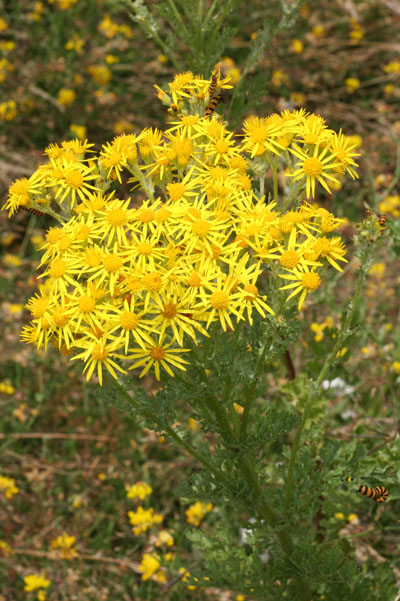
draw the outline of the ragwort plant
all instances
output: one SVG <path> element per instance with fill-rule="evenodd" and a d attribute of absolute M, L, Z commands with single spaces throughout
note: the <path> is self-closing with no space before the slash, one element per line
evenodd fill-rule
<path fill-rule="evenodd" d="M 82 362 L 85 375 L 107 385 L 104 395 L 146 427 L 164 434 L 190 454 L 202 468 L 179 491 L 183 497 L 220 506 L 221 518 L 211 537 L 196 529 L 189 537 L 202 553 L 202 561 L 186 580 L 194 586 L 220 586 L 257 599 L 393 599 L 391 569 L 373 580 L 361 572 L 354 559 L 351 545 L 340 537 L 330 521 L 332 499 L 349 469 L 369 474 L 371 486 L 388 468 L 376 468 L 361 446 L 324 439 L 322 417 L 327 399 L 321 387 L 342 346 L 355 336 L 362 287 L 372 261 L 372 250 L 386 235 L 375 214 L 361 224 L 357 238 L 359 273 L 353 299 L 346 304 L 335 343 L 315 369 L 296 376 L 289 348 L 297 340 L 303 305 L 347 264 L 346 249 L 337 231 L 342 220 L 312 201 L 319 186 L 326 190 L 346 174 L 356 178 L 356 152 L 346 135 L 330 130 L 322 118 L 303 109 L 246 119 L 239 137 L 229 130 L 229 124 L 214 109 L 216 94 L 231 85 L 215 71 L 209 80 L 188 72 L 177 75 L 164 91 L 156 86 L 158 97 L 173 115 L 167 131 L 147 128 L 136 134 L 120 135 L 96 153 L 87 141 L 74 140 L 48 146 L 45 161 L 30 178 L 19 179 L 11 186 L 5 206 L 11 215 L 20 209 L 52 216 L 59 224 L 48 229 L 41 259 L 38 292 L 26 303 L 33 319 L 22 331 L 22 339 L 40 349 L 53 345 L 74 361 Z M 268 393 L 270 365 L 285 356 L 290 375 L 278 398 Z M 147 393 L 139 378 L 151 373 L 158 382 L 156 393 Z M 200 429 L 196 438 L 179 425 L 196 418 Z M 124 198 L 119 191 L 128 176 L 134 198 Z"/>

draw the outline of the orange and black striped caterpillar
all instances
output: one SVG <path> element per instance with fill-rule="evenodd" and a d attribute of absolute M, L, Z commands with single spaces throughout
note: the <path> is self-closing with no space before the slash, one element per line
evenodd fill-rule
<path fill-rule="evenodd" d="M 372 210 L 368 209 L 367 208 L 366 213 L 369 216 L 375 215 L 377 217 L 379 225 L 382 227 L 385 226 L 387 219 L 386 215 L 378 213 L 374 213 Z"/>
<path fill-rule="evenodd" d="M 218 78 L 216 74 L 212 74 L 211 81 L 208 91 L 209 98 L 211 99 L 213 96 L 215 92 L 217 86 Z"/>
<path fill-rule="evenodd" d="M 365 485 L 360 485 L 358 492 L 363 495 L 373 499 L 378 503 L 382 503 L 387 499 L 389 494 L 387 489 L 383 486 L 377 486 L 373 488 L 370 488 Z"/>
<path fill-rule="evenodd" d="M 19 209 L 20 208 L 25 211 L 34 215 L 39 216 L 44 216 L 47 214 L 36 209 L 27 207 L 20 205 Z"/>
<path fill-rule="evenodd" d="M 210 102 L 209 103 L 204 112 L 204 116 L 207 117 L 211 115 L 214 111 L 221 99 L 222 93 L 218 93 L 215 97 L 211 98 Z"/>

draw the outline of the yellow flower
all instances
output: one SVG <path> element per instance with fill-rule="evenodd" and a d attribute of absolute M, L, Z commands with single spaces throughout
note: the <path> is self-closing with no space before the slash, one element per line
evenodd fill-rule
<path fill-rule="evenodd" d="M 345 80 L 345 84 L 348 90 L 348 92 L 352 94 L 353 93 L 360 88 L 360 80 L 357 78 L 348 78 Z"/>
<path fill-rule="evenodd" d="M 126 486 L 127 498 L 134 499 L 138 499 L 143 500 L 153 492 L 153 488 L 145 482 L 140 481 L 131 486 L 130 487 Z"/>
<path fill-rule="evenodd" d="M 3 492 L 5 496 L 7 499 L 11 499 L 13 496 L 19 492 L 19 488 L 15 486 L 15 481 L 14 479 L 3 476 L 0 475 L 0 492 Z"/>
<path fill-rule="evenodd" d="M 9 557 L 12 555 L 13 551 L 10 545 L 8 545 L 5 541 L 1 540 L 0 541 L 0 557 Z"/>
<path fill-rule="evenodd" d="M 156 543 L 155 542 L 156 546 L 160 546 L 165 545 L 169 547 L 173 546 L 174 542 L 173 536 L 172 536 L 168 530 L 161 530 L 158 535 Z"/>
<path fill-rule="evenodd" d="M 75 100 L 76 98 L 76 94 L 74 90 L 66 88 L 61 88 L 58 93 L 57 97 L 57 101 L 62 105 L 66 107 L 71 105 Z"/>
<path fill-rule="evenodd" d="M 157 582 L 162 583 L 166 581 L 165 573 L 159 569 L 161 565 L 159 558 L 156 554 L 152 553 L 145 553 L 142 558 L 139 568 L 142 573 L 142 580 L 145 581 L 151 579 Z"/>
<path fill-rule="evenodd" d="M 391 61 L 383 67 L 383 68 L 386 73 L 392 73 L 399 74 L 400 72 L 400 61 Z"/>
<path fill-rule="evenodd" d="M 77 556 L 77 551 L 74 547 L 76 540 L 75 536 L 70 536 L 65 532 L 53 540 L 52 540 L 50 544 L 52 549 L 59 550 L 58 552 L 61 559 L 65 559 L 70 560 Z"/>
<path fill-rule="evenodd" d="M 141 506 L 139 506 L 136 511 L 129 511 L 128 515 L 130 522 L 133 527 L 133 532 L 135 536 L 137 536 L 142 533 L 145 532 L 155 524 L 160 524 L 163 520 L 163 516 L 159 514 L 154 513 L 154 509 L 150 508 L 146 510 Z"/>
<path fill-rule="evenodd" d="M 294 53 L 298 54 L 302 53 L 303 49 L 303 44 L 301 40 L 295 38 L 295 39 L 292 40 L 291 45 L 291 51 Z"/>
<path fill-rule="evenodd" d="M 352 513 L 347 516 L 347 520 L 351 523 L 358 522 L 358 518 L 357 514 Z"/>
<path fill-rule="evenodd" d="M 392 364 L 392 369 L 393 369 L 395 373 L 400 374 L 400 361 L 394 361 Z"/>
<path fill-rule="evenodd" d="M 24 589 L 25 592 L 31 592 L 43 588 L 48 588 L 51 584 L 49 580 L 47 580 L 43 574 L 30 574 L 24 577 L 25 586 Z"/>
<path fill-rule="evenodd" d="M 205 515 L 211 511 L 214 506 L 210 503 L 204 503 L 199 501 L 189 506 L 189 507 L 185 512 L 187 522 L 196 526 L 199 526 Z"/>
<path fill-rule="evenodd" d="M 80 140 L 82 140 L 82 141 L 86 139 L 86 134 L 87 130 L 86 126 L 74 124 L 71 124 L 69 127 L 70 131 Z"/>
<path fill-rule="evenodd" d="M 298 304 L 298 308 L 300 311 L 308 292 L 316 290 L 319 286 L 321 282 L 319 275 L 313 270 L 310 271 L 307 265 L 299 265 L 299 267 L 294 268 L 291 274 L 279 274 L 279 277 L 289 280 L 293 280 L 293 283 L 287 285 L 280 288 L 281 290 L 294 289 L 293 291 L 286 300 L 286 302 L 301 292 Z"/>
<path fill-rule="evenodd" d="M 344 520 L 345 518 L 344 514 L 340 512 L 334 514 L 334 517 L 339 520 Z"/>

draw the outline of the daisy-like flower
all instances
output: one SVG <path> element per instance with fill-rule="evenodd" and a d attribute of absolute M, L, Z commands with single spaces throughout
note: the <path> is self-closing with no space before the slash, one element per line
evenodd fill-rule
<path fill-rule="evenodd" d="M 243 122 L 243 132 L 244 140 L 242 144 L 244 149 L 250 152 L 251 158 L 262 155 L 267 151 L 279 155 L 280 153 L 279 148 L 284 149 L 277 141 L 277 139 L 283 132 L 281 121 L 277 122 L 268 122 L 266 118 L 250 117 Z"/>
<path fill-rule="evenodd" d="M 334 133 L 330 143 L 330 151 L 334 154 L 336 159 L 340 164 L 337 169 L 339 173 L 345 171 L 347 171 L 353 179 L 358 178 L 358 175 L 354 168 L 359 165 L 352 159 L 355 157 L 360 156 L 360 153 L 354 152 L 357 144 L 353 142 L 351 138 L 346 136 L 340 131 L 339 134 Z"/>
<path fill-rule="evenodd" d="M 234 326 L 231 319 L 231 315 L 235 315 L 238 321 L 243 318 L 242 315 L 245 305 L 242 294 L 232 291 L 233 285 L 233 278 L 220 273 L 212 282 L 206 282 L 206 289 L 200 301 L 193 306 L 193 310 L 202 311 L 207 319 L 206 329 L 215 319 L 219 320 L 224 331 L 227 331 L 227 326 L 234 331 Z"/>
<path fill-rule="evenodd" d="M 125 354 L 127 353 L 129 344 L 132 339 L 142 348 L 146 348 L 146 344 L 151 346 L 152 342 L 149 332 L 153 329 L 150 320 L 142 319 L 147 314 L 144 310 L 135 311 L 135 303 L 133 295 L 130 299 L 125 298 L 122 305 L 115 306 L 110 308 L 111 314 L 107 317 L 107 321 L 109 328 L 109 335 L 119 342 L 120 346 L 124 345 Z"/>
<path fill-rule="evenodd" d="M 235 142 L 232 138 L 233 136 L 233 131 L 216 139 L 212 139 L 202 147 L 204 155 L 203 155 L 206 160 L 210 160 L 213 165 L 221 163 L 229 164 L 232 158 L 238 154 L 238 152 L 235 148 Z"/>
<path fill-rule="evenodd" d="M 187 295 L 180 298 L 173 296 L 160 295 L 155 301 L 156 306 L 150 310 L 153 315 L 152 327 L 160 336 L 164 336 L 167 329 L 172 331 L 173 339 L 177 341 L 180 346 L 183 346 L 183 341 L 184 333 L 188 335 L 196 342 L 195 328 L 203 335 L 208 336 L 207 332 L 197 320 L 193 318 L 193 315 L 190 302 L 190 296 Z"/>
<path fill-rule="evenodd" d="M 160 373 L 162 367 L 170 376 L 174 377 L 173 367 L 179 369 L 186 371 L 184 365 L 190 363 L 179 356 L 181 353 L 190 352 L 190 349 L 178 348 L 171 348 L 172 342 L 167 343 L 164 336 L 160 336 L 157 342 L 153 340 L 152 344 L 145 344 L 146 348 L 132 349 L 132 354 L 126 357 L 127 359 L 136 361 L 128 369 L 134 369 L 138 367 L 145 366 L 138 377 L 143 377 L 153 366 L 156 379 L 160 381 Z"/>
<path fill-rule="evenodd" d="M 291 270 L 301 264 L 305 264 L 316 267 L 323 265 L 315 260 L 314 261 L 305 257 L 306 253 L 309 252 L 309 245 L 297 242 L 297 232 L 295 228 L 293 228 L 290 233 L 289 239 L 288 239 L 286 244 L 279 244 L 265 252 L 260 252 L 258 255 L 264 259 L 269 259 L 278 260 L 280 264 L 283 268 Z"/>
<path fill-rule="evenodd" d="M 179 131 L 184 137 L 188 137 L 192 138 L 195 134 L 196 130 L 196 126 L 200 120 L 200 116 L 197 114 L 190 114 L 186 115 L 180 115 L 178 121 L 172 121 L 171 123 L 172 127 L 166 130 L 166 135 L 173 133 L 175 131 Z"/>
<path fill-rule="evenodd" d="M 288 280 L 292 280 L 293 282 L 280 288 L 280 290 L 294 289 L 292 293 L 287 297 L 286 302 L 301 292 L 298 304 L 298 310 L 300 310 L 308 292 L 316 290 L 319 286 L 321 282 L 319 275 L 314 271 L 309 269 L 307 264 L 293 268 L 291 274 L 279 274 L 279 277 Z"/>
<path fill-rule="evenodd" d="M 75 342 L 75 346 L 85 349 L 83 352 L 71 358 L 71 360 L 75 360 L 79 359 L 83 360 L 85 364 L 83 373 L 87 372 L 86 377 L 88 381 L 96 368 L 100 385 L 102 385 L 103 379 L 103 368 L 104 366 L 114 379 L 118 379 L 116 371 L 126 374 L 127 372 L 116 363 L 113 359 L 118 357 L 115 351 L 121 346 L 120 340 L 112 341 L 107 341 L 104 337 L 99 338 L 94 335 L 89 333 L 87 336 Z"/>
<path fill-rule="evenodd" d="M 116 242 L 120 245 L 128 245 L 127 232 L 128 234 L 127 225 L 131 228 L 135 213 L 135 209 L 129 209 L 130 199 L 122 200 L 112 198 L 107 201 L 103 210 L 96 215 L 95 225 L 93 229 L 101 241 L 105 239 L 107 246 Z"/>
<path fill-rule="evenodd" d="M 266 317 L 266 313 L 270 313 L 271 315 L 275 315 L 275 313 L 271 307 L 265 302 L 267 298 L 266 295 L 260 295 L 258 287 L 256 285 L 258 279 L 262 272 L 260 263 L 251 265 L 247 270 L 243 269 L 241 271 L 241 280 L 236 289 L 238 293 L 242 298 L 244 309 L 247 313 L 247 317 L 251 326 L 253 322 L 252 315 L 253 308 L 264 318 Z"/>
<path fill-rule="evenodd" d="M 30 178 L 22 178 L 15 181 L 9 188 L 9 195 L 5 204 L 3 205 L 2 210 L 6 209 L 9 210 L 9 218 L 17 211 L 20 206 L 29 206 L 31 200 L 35 200 L 40 193 L 44 183 L 43 173 L 37 169 Z"/>
<path fill-rule="evenodd" d="M 53 177 L 50 177 L 46 185 L 49 187 L 57 186 L 57 190 L 55 196 L 59 203 L 61 203 L 68 199 L 72 208 L 76 205 L 78 197 L 83 203 L 89 198 L 93 191 L 100 192 L 100 188 L 93 185 L 89 182 L 99 178 L 99 174 L 96 165 L 86 165 L 81 162 L 67 163 L 65 160 L 53 170 Z"/>
<path fill-rule="evenodd" d="M 182 180 L 178 181 L 172 182 L 166 185 L 166 189 L 169 197 L 169 200 L 173 203 L 184 199 L 188 200 L 190 197 L 197 196 L 199 192 L 199 182 L 197 178 L 193 177 L 194 173 L 195 167 L 192 167 L 186 174 Z"/>
<path fill-rule="evenodd" d="M 342 271 L 342 269 L 337 262 L 338 261 L 348 262 L 344 257 L 346 250 L 342 241 L 339 237 L 334 237 L 329 239 L 326 237 L 320 237 L 312 243 L 310 241 L 306 247 L 305 255 L 313 259 L 326 258 L 329 263 L 337 270 Z M 319 264 L 312 261 L 304 261 L 308 264 L 317 265 Z"/>
<path fill-rule="evenodd" d="M 294 172 L 287 176 L 294 177 L 296 181 L 301 180 L 305 180 L 306 193 L 307 197 L 315 197 L 315 184 L 317 180 L 325 189 L 328 193 L 332 193 L 329 187 L 325 180 L 329 180 L 337 183 L 339 181 L 328 172 L 337 168 L 340 164 L 327 146 L 321 150 L 317 144 L 315 147 L 312 156 L 309 155 L 295 143 L 289 150 L 299 159 Z"/>

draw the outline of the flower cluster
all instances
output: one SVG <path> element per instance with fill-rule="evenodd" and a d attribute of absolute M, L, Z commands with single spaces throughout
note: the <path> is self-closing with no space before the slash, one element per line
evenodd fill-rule
<path fill-rule="evenodd" d="M 6 498 L 6 499 L 10 499 L 16 494 L 19 492 L 19 488 L 15 486 L 15 480 L 11 478 L 10 478 L 0 475 L 0 493 L 3 493 Z"/>
<path fill-rule="evenodd" d="M 51 548 L 56 550 L 57 556 L 62 559 L 70 560 L 77 556 L 77 551 L 75 547 L 76 539 L 74 536 L 70 536 L 65 532 L 59 536 L 55 539 L 51 541 Z"/>
<path fill-rule="evenodd" d="M 252 324 L 255 312 L 262 316 L 275 315 L 282 303 L 278 289 L 291 291 L 287 299 L 297 296 L 299 311 L 308 293 L 319 288 L 322 275 L 330 265 L 339 270 L 346 251 L 339 236 L 329 236 L 342 222 L 327 210 L 304 201 L 314 195 L 317 184 L 329 191 L 329 185 L 346 172 L 355 177 L 354 146 L 349 139 L 328 129 L 322 118 L 302 110 L 246 119 L 240 142 L 220 116 L 214 112 L 213 94 L 231 86 L 216 72 L 210 81 L 185 72 L 176 76 L 165 91 L 158 88 L 158 96 L 174 116 L 168 130 L 146 129 L 137 134 L 119 135 L 96 155 L 91 144 L 76 140 L 50 145 L 45 152 L 48 160 L 29 178 L 18 180 L 11 186 L 5 206 L 11 215 L 19 208 L 52 215 L 61 225 L 47 230 L 40 267 L 42 284 L 27 305 L 33 318 L 23 331 L 22 339 L 45 349 L 50 342 L 74 360 L 82 360 L 88 380 L 96 369 L 101 384 L 104 368 L 117 379 L 117 372 L 127 373 L 120 360 L 130 361 L 129 369 L 141 368 L 140 377 L 153 368 L 158 381 L 162 368 L 173 377 L 175 369 L 185 369 L 188 342 L 195 344 L 208 335 L 209 327 L 217 321 L 224 330 L 233 329 L 238 321 L 245 320 Z M 135 198 L 120 198 L 117 189 L 128 173 Z M 264 194 L 265 178 L 273 175 L 268 198 Z M 279 199 L 278 181 L 284 181 L 284 200 Z"/>
<path fill-rule="evenodd" d="M 199 526 L 201 522 L 206 515 L 208 513 L 212 510 L 213 506 L 211 503 L 206 503 L 198 501 L 190 506 L 185 512 L 187 523 L 192 524 L 195 526 Z"/>

